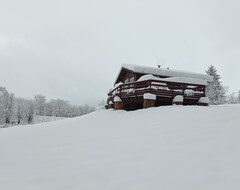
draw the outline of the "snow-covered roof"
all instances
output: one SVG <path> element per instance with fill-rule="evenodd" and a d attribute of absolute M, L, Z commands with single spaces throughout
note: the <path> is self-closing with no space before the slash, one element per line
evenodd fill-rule
<path fill-rule="evenodd" d="M 211 82 L 213 79 L 213 77 L 209 75 L 205 74 L 201 74 L 192 72 L 183 71 L 171 69 L 157 68 L 143 66 L 130 64 L 123 64 L 122 67 L 123 68 L 130 70 L 137 73 L 147 74 L 151 74 L 166 77 L 181 77 L 198 79 L 205 80 Z"/>
<path fill-rule="evenodd" d="M 157 80 L 169 82 L 188 83 L 186 84 L 206 85 L 207 85 L 207 80 L 200 79 L 187 77 L 172 77 L 164 78 L 156 77 L 151 74 L 146 74 L 148 75 L 144 75 L 137 80 L 137 81 L 152 80 Z"/>

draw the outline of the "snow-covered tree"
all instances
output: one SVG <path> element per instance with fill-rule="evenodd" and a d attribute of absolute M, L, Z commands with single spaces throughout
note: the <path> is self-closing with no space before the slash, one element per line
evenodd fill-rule
<path fill-rule="evenodd" d="M 49 104 L 51 107 L 53 111 L 52 110 L 52 114 L 53 116 L 62 117 L 70 117 L 71 115 L 71 107 L 68 101 L 63 100 L 59 99 L 54 99 L 50 101 Z"/>
<path fill-rule="evenodd" d="M 14 95 L 12 92 L 11 95 L 10 93 L 7 101 L 7 105 L 5 114 L 6 114 L 5 118 L 5 122 L 6 124 L 10 124 L 13 114 L 14 100 Z"/>
<path fill-rule="evenodd" d="M 211 64 L 208 68 L 208 70 L 206 72 L 207 74 L 213 76 L 213 82 L 210 82 L 207 87 L 206 89 L 206 93 L 209 98 L 210 102 L 210 104 L 217 105 L 222 104 L 226 102 L 226 90 L 221 83 L 220 79 L 221 79 L 220 75 L 217 73 L 217 69 L 212 65 Z"/>
<path fill-rule="evenodd" d="M 46 102 L 47 101 L 45 96 L 41 95 L 35 95 L 34 98 L 35 105 L 36 111 L 36 115 L 40 115 L 42 116 L 44 115 Z"/>
<path fill-rule="evenodd" d="M 7 91 L 5 87 L 0 87 L 0 123 L 4 123 L 9 124 L 13 115 L 14 98 L 14 94 Z"/>
<path fill-rule="evenodd" d="M 68 117 L 74 117 L 89 113 L 95 110 L 94 108 L 87 105 L 81 106 L 72 105 L 67 101 L 59 99 L 52 100 L 47 102 L 46 97 L 42 95 L 38 95 L 34 96 L 34 100 L 28 100 L 21 98 L 15 98 L 13 94 L 9 93 L 4 87 L 0 87 L 0 124 L 8 124 L 12 123 L 17 124 L 30 124 L 34 122 L 35 115 L 41 116 L 45 116 Z"/>
<path fill-rule="evenodd" d="M 85 114 L 95 111 L 95 108 L 88 105 L 84 105 L 83 110 L 83 114 Z"/>
<path fill-rule="evenodd" d="M 27 122 L 29 124 L 31 124 L 33 120 L 35 112 L 35 108 L 34 103 L 32 100 L 28 100 L 27 107 L 27 114 L 26 112 Z"/>
<path fill-rule="evenodd" d="M 237 94 L 233 92 L 231 93 L 227 96 L 227 103 L 230 104 L 237 104 L 238 102 L 238 96 L 235 95 Z"/>
<path fill-rule="evenodd" d="M 22 98 L 16 98 L 15 101 L 14 116 L 16 119 L 18 124 L 26 124 L 27 122 L 28 109 L 29 105 L 28 106 L 29 102 L 29 101 Z"/>
<path fill-rule="evenodd" d="M 238 103 L 240 103 L 240 91 L 239 89 L 238 96 Z"/>
<path fill-rule="evenodd" d="M 0 124 L 6 123 L 5 122 L 5 117 L 6 105 L 6 101 L 8 96 L 8 92 L 7 92 L 6 88 L 2 87 L 0 87 Z"/>

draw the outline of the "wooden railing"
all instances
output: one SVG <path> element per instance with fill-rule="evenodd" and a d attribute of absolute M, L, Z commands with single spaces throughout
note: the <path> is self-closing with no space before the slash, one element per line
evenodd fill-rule
<path fill-rule="evenodd" d="M 177 95 L 181 95 L 185 97 L 190 98 L 196 99 L 205 96 L 205 86 L 203 85 L 199 85 L 187 83 L 180 83 L 164 81 L 156 80 L 146 80 L 144 81 L 139 81 L 120 85 L 115 88 L 108 93 L 108 97 L 118 96 L 121 98 L 123 98 L 143 96 L 143 94 L 148 92 L 154 94 L 158 96 L 169 97 L 173 97 Z"/>

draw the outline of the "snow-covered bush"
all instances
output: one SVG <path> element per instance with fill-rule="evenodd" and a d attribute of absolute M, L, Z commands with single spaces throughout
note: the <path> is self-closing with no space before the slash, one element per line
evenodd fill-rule
<path fill-rule="evenodd" d="M 207 97 L 201 97 L 198 102 L 198 103 L 205 104 L 209 104 L 209 98 Z"/>
<path fill-rule="evenodd" d="M 185 98 L 181 95 L 176 95 L 178 96 L 175 96 L 172 103 L 175 104 L 182 104 L 184 99 Z"/>

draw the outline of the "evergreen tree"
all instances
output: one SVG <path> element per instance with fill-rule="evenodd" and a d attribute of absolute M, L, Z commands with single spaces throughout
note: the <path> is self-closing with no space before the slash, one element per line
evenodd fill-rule
<path fill-rule="evenodd" d="M 213 76 L 213 82 L 208 83 L 208 85 L 206 89 L 206 93 L 209 98 L 210 102 L 210 104 L 217 105 L 222 104 L 226 102 L 226 91 L 222 84 L 221 83 L 220 79 L 221 79 L 220 75 L 217 73 L 217 69 L 212 65 L 211 64 L 208 68 L 208 70 L 206 72 L 207 74 Z"/>

